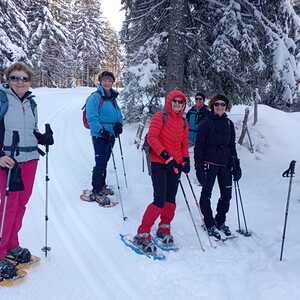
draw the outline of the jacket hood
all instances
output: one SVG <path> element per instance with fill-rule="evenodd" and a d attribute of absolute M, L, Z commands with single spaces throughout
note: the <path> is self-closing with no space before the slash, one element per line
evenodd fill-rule
<path fill-rule="evenodd" d="M 179 90 L 174 89 L 167 94 L 165 102 L 165 109 L 167 113 L 172 113 L 172 100 L 175 98 L 179 98 L 183 100 L 184 101 L 184 105 L 182 111 L 180 113 L 182 114 L 184 111 L 186 107 L 187 96 L 181 91 Z"/>

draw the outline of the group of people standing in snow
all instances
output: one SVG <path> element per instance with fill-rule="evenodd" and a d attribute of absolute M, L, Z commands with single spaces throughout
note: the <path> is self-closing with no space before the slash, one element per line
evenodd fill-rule
<path fill-rule="evenodd" d="M 235 145 L 235 131 L 233 123 L 228 118 L 225 112 L 230 110 L 230 102 L 224 95 L 217 95 L 210 100 L 209 106 L 205 106 L 205 94 L 196 93 L 195 104 L 188 112 L 185 119 L 184 114 L 188 98 L 182 91 L 175 89 L 167 94 L 163 111 L 155 113 L 152 118 L 146 140 L 150 146 L 151 174 L 153 189 L 153 201 L 147 206 L 133 241 L 146 252 L 157 251 L 151 239 L 151 230 L 156 220 L 160 217 L 160 221 L 156 232 L 157 238 L 167 245 L 175 242 L 171 232 L 171 223 L 175 215 L 176 205 L 176 196 L 181 173 L 189 174 L 190 170 L 189 146 L 194 146 L 194 159 L 197 178 L 202 187 L 200 206 L 209 235 L 220 238 L 219 230 L 230 236 L 230 229 L 225 223 L 232 192 L 232 180 L 238 180 L 242 177 Z M 16 273 L 16 263 L 30 262 L 31 254 L 28 249 L 20 247 L 18 237 L 27 203 L 31 195 L 40 151 L 38 144 L 49 146 L 54 143 L 52 130 L 40 133 L 38 129 L 38 120 L 36 104 L 30 91 L 33 73 L 29 67 L 22 63 L 16 63 L 8 67 L 5 73 L 7 84 L 0 87 L 0 223 L 0 278 L 13 278 Z M 86 102 L 85 110 L 95 153 L 95 165 L 92 172 L 92 192 L 88 200 L 98 202 L 102 207 L 110 204 L 109 195 L 114 193 L 106 184 L 106 171 L 115 141 L 123 131 L 123 117 L 117 102 L 118 93 L 112 88 L 115 78 L 113 73 L 105 71 L 98 76 L 99 84 L 96 91 L 89 96 Z M 220 197 L 217 207 L 217 215 L 213 216 L 210 200 L 216 177 L 220 188 Z"/>

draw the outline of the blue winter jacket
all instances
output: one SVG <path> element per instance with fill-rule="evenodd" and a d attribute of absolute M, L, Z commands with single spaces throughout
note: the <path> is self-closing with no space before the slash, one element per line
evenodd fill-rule
<path fill-rule="evenodd" d="M 205 118 L 210 114 L 210 112 L 207 106 L 205 104 L 202 108 L 198 108 L 195 106 L 192 107 L 188 112 L 186 116 L 187 119 L 189 124 L 189 139 L 190 145 L 194 145 L 196 141 L 197 134 L 200 121 L 201 121 Z"/>
<path fill-rule="evenodd" d="M 86 104 L 86 114 L 87 118 L 90 128 L 91 135 L 95 137 L 99 137 L 101 136 L 100 132 L 102 128 L 108 131 L 113 135 L 114 135 L 113 127 L 117 122 L 122 123 L 122 119 L 123 119 L 121 111 L 117 104 L 116 99 L 118 95 L 118 92 L 112 89 L 110 98 L 106 96 L 103 87 L 99 85 L 96 92 L 93 92 L 88 98 Z M 101 106 L 100 103 L 102 98 L 102 102 Z"/>

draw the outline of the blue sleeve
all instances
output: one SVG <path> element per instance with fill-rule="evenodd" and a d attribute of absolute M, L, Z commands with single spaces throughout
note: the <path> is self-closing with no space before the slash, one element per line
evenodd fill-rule
<path fill-rule="evenodd" d="M 118 121 L 119 122 L 122 124 L 123 124 L 123 116 L 120 108 L 119 107 L 118 105 L 117 107 Z"/>
<path fill-rule="evenodd" d="M 87 118 L 90 128 L 92 136 L 98 136 L 101 129 L 103 129 L 103 127 L 100 123 L 99 104 L 99 95 L 96 93 L 92 93 L 88 98 L 86 104 L 86 114 Z"/>

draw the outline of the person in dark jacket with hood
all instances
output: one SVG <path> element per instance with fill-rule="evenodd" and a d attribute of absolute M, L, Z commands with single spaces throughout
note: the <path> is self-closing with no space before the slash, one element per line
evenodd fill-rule
<path fill-rule="evenodd" d="M 91 194 L 87 201 L 96 201 L 101 206 L 110 205 L 110 198 L 106 196 L 114 193 L 113 191 L 106 186 L 106 174 L 107 164 L 110 158 L 115 139 L 122 133 L 122 114 L 116 100 L 119 93 L 112 88 L 115 78 L 112 72 L 105 71 L 100 74 L 98 79 L 100 84 L 97 88 L 97 90 L 88 97 L 86 104 L 86 114 L 90 129 L 95 155 L 95 164 L 92 175 L 92 185 L 93 189 Z"/>
<path fill-rule="evenodd" d="M 175 215 L 176 204 L 175 202 L 181 171 L 187 174 L 190 170 L 190 162 L 188 150 L 188 125 L 185 119 L 183 119 L 183 114 L 186 104 L 186 95 L 182 92 L 178 90 L 173 90 L 167 94 L 164 112 L 158 112 L 152 117 L 147 137 L 147 140 L 151 148 L 150 154 L 151 166 L 151 176 L 154 193 L 154 201 L 148 205 L 144 213 L 140 226 L 138 227 L 137 234 L 134 238 L 134 242 L 147 253 L 152 253 L 156 251 L 156 248 L 152 242 L 151 237 L 151 229 L 158 217 L 160 217 L 160 221 L 156 234 L 158 239 L 163 243 L 169 245 L 173 244 L 174 240 L 171 234 L 171 223 Z"/>
<path fill-rule="evenodd" d="M 204 104 L 205 100 L 205 95 L 201 93 L 197 93 L 195 97 L 195 103 L 192 107 L 187 113 L 186 117 L 189 123 L 189 142 L 191 147 L 195 144 L 199 125 L 200 121 L 207 117 L 210 112 L 210 111 L 207 106 L 207 105 Z"/>
<path fill-rule="evenodd" d="M 212 112 L 207 119 L 200 123 L 199 129 L 194 150 L 194 155 L 196 174 L 198 180 L 202 187 L 200 202 L 201 211 L 204 217 L 204 222 L 210 236 L 221 239 L 220 230 L 227 236 L 231 235 L 229 227 L 225 225 L 226 217 L 226 213 L 228 212 L 232 195 L 232 179 L 238 181 L 241 177 L 241 170 L 235 144 L 235 130 L 233 122 L 227 116 L 225 112 L 230 110 L 230 104 L 228 99 L 222 95 L 217 95 L 211 99 L 209 105 Z M 211 207 L 211 198 L 212 190 L 217 177 L 220 193 L 220 197 L 217 206 L 217 212 L 214 219 Z"/>

